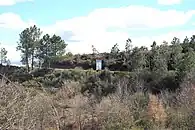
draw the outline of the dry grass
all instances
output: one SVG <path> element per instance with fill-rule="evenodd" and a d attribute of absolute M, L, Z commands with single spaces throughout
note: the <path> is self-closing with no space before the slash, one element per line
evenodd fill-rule
<path fill-rule="evenodd" d="M 132 111 L 130 111 L 128 105 L 127 105 L 124 103 L 120 102 L 120 98 L 118 96 L 114 95 L 102 99 L 101 103 L 96 105 L 96 112 L 98 116 L 98 117 L 101 121 L 102 127 L 102 129 L 108 130 L 106 129 L 120 129 L 118 128 L 125 129 L 130 129 L 134 124 L 134 120 Z"/>
<path fill-rule="evenodd" d="M 6 84 L 4 78 L 0 84 L 0 129 L 29 130 L 112 130 L 116 129 L 119 130 L 123 129 L 130 130 L 143 130 L 145 127 L 153 130 L 167 129 L 174 130 L 181 128 L 185 129 L 194 128 L 195 119 L 190 117 L 193 115 L 195 99 L 195 90 L 193 85 L 190 87 L 185 87 L 177 96 L 178 105 L 177 109 L 169 107 L 169 109 L 163 105 L 166 101 L 162 103 L 162 99 L 158 98 L 154 95 L 146 94 L 139 92 L 129 95 L 125 93 L 122 97 L 120 93 L 116 93 L 102 98 L 101 103 L 96 103 L 94 99 L 84 97 L 80 92 L 80 84 L 75 82 L 65 84 L 60 90 L 53 94 L 48 93 L 46 90 L 42 91 L 34 88 L 26 88 L 21 85 L 12 83 Z"/>
<path fill-rule="evenodd" d="M 165 108 L 163 106 L 162 101 L 155 96 L 156 95 L 149 94 L 149 98 L 148 109 L 148 117 L 151 122 L 153 122 L 159 126 L 162 126 L 160 127 L 164 126 L 167 118 L 167 113 L 166 115 Z"/>
<path fill-rule="evenodd" d="M 49 94 L 46 90 L 44 91 L 37 90 L 33 88 L 29 89 L 17 84 L 9 83 L 11 84 L 5 84 L 5 80 L 2 80 L 0 87 L 0 129 L 33 129 L 40 130 L 51 129 L 55 130 L 70 129 L 79 129 L 77 128 L 83 129 L 87 123 L 89 124 L 87 120 L 91 120 L 91 114 L 86 107 L 89 103 L 88 104 L 88 99 L 84 97 L 80 94 L 74 95 L 77 91 L 76 89 L 78 84 L 74 83 L 68 84 L 63 87 L 57 93 L 53 94 Z"/>
<path fill-rule="evenodd" d="M 32 89 L 26 89 L 18 84 L 7 84 L 3 83 L 4 81 L 3 79 L 0 88 L 0 97 L 1 101 L 0 110 L 0 123 L 1 129 L 43 129 L 47 126 L 57 127 L 55 119 L 54 108 L 52 108 L 51 102 L 47 96 L 42 93 L 39 92 Z"/>
<path fill-rule="evenodd" d="M 165 112 L 165 110 L 162 104 L 162 101 L 158 99 L 155 95 L 151 95 L 150 93 L 149 97 L 148 112 L 149 117 L 153 120 L 152 121 L 161 123 L 165 122 L 167 116 Z"/>
<path fill-rule="evenodd" d="M 26 129 L 47 130 L 51 129 L 56 130 L 70 129 L 71 130 L 97 130 L 111 128 L 121 128 L 119 127 L 127 128 L 131 128 L 134 124 L 133 113 L 129 110 L 129 106 L 127 104 L 121 103 L 119 97 L 113 95 L 105 98 L 98 104 L 94 103 L 90 98 L 85 97 L 79 93 L 78 86 L 79 84 L 75 83 L 71 83 L 66 85 L 60 90 L 54 94 L 50 94 L 46 91 L 42 91 L 31 88 L 32 89 L 26 88 L 18 84 L 5 84 L 3 79 L 0 88 L 0 123 L 1 129 Z"/>
<path fill-rule="evenodd" d="M 195 109 L 195 88 L 193 84 L 184 84 L 186 85 L 182 86 L 182 90 L 181 92 L 177 94 L 177 108 L 172 110 L 174 111 L 171 114 L 170 112 L 171 117 L 172 117 L 170 122 L 172 123 L 171 126 L 173 129 L 177 129 L 178 127 L 182 129 L 186 129 L 193 130 L 195 129 L 195 119 L 194 115 Z"/>

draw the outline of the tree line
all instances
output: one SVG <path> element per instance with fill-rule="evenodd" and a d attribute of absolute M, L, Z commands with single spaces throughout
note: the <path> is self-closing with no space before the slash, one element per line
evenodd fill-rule
<path fill-rule="evenodd" d="M 176 37 L 175 36 L 169 45 L 165 40 L 162 45 L 158 45 L 155 41 L 151 44 L 151 50 L 144 46 L 138 47 L 133 47 L 131 39 L 129 37 L 126 41 L 125 50 L 120 51 L 117 43 L 112 47 L 110 53 L 100 53 L 104 58 L 104 66 L 110 70 L 127 71 L 135 71 L 139 72 L 145 70 L 153 72 L 159 72 L 174 71 L 184 73 L 188 72 L 195 67 L 195 34 L 190 37 L 186 37 L 183 41 Z M 65 54 L 65 50 L 67 45 L 63 39 L 55 34 L 52 35 L 46 34 L 44 36 L 42 30 L 35 25 L 27 28 L 22 31 L 19 35 L 18 45 L 16 49 L 21 52 L 21 61 L 26 67 L 28 72 L 34 69 L 35 65 L 40 68 L 43 67 L 48 68 L 52 66 L 58 66 L 58 64 L 66 68 L 67 63 L 73 66 L 85 66 L 84 69 L 89 69 L 94 67 L 94 61 L 96 54 L 92 54 L 74 55 L 70 52 Z M 7 52 L 5 48 L 1 48 L 0 55 L 0 60 L 1 64 L 10 61 L 6 58 Z"/>
<path fill-rule="evenodd" d="M 164 41 L 163 44 L 159 45 L 154 41 L 151 46 L 151 47 L 150 51 L 147 47 L 142 46 L 138 48 L 139 47 L 136 47 L 132 48 L 131 38 L 126 41 L 125 51 L 120 51 L 118 48 L 118 44 L 115 44 L 112 48 L 110 54 L 110 59 L 112 59 L 116 62 L 119 61 L 119 64 L 126 66 L 126 70 L 131 71 L 136 71 L 147 70 L 155 72 L 174 71 L 186 72 L 191 70 L 191 69 L 195 68 L 195 35 L 194 35 L 190 38 L 186 37 L 182 43 L 179 38 L 175 37 L 173 39 L 169 45 L 168 42 Z"/>
<path fill-rule="evenodd" d="M 101 56 L 104 57 L 104 63 L 103 65 L 110 70 L 115 71 L 122 71 L 139 72 L 144 71 L 157 72 L 161 73 L 163 72 L 174 71 L 181 74 L 184 74 L 190 71 L 195 68 L 195 35 L 190 36 L 192 37 L 186 37 L 183 41 L 176 37 L 174 37 L 170 44 L 164 40 L 163 44 L 158 45 L 155 41 L 152 44 L 150 49 L 144 46 L 138 47 L 133 47 L 132 42 L 132 41 L 129 37 L 126 41 L 125 50 L 120 51 L 119 46 L 117 43 L 112 47 L 110 52 L 108 53 L 101 53 Z M 66 68 L 66 65 L 74 63 L 76 67 L 77 66 L 83 67 L 85 69 L 89 69 L 93 67 L 94 67 L 94 61 L 97 55 L 98 54 L 88 54 L 78 55 L 80 54 L 74 55 L 73 55 L 69 53 L 64 57 L 63 62 L 61 60 L 54 64 L 60 64 Z"/>

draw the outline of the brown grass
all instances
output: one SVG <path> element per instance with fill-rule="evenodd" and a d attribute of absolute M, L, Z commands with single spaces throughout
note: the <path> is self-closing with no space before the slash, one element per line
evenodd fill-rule
<path fill-rule="evenodd" d="M 141 130 L 146 127 L 152 129 L 165 129 L 165 125 L 171 129 L 176 130 L 180 128 L 188 129 L 189 128 L 194 128 L 193 126 L 195 122 L 190 116 L 185 113 L 192 113 L 195 105 L 193 106 L 195 99 L 195 88 L 193 85 L 190 87 L 186 87 L 178 94 L 177 99 L 180 104 L 178 103 L 178 108 L 167 109 L 162 102 L 162 97 L 161 99 L 154 95 L 149 94 L 149 100 L 146 94 L 139 92 L 129 95 L 127 94 L 123 97 L 118 93 L 113 94 L 106 97 L 103 97 L 100 103 L 96 103 L 93 99 L 85 97 L 80 93 L 80 84 L 75 82 L 65 84 L 63 87 L 53 94 L 48 93 L 44 88 L 43 90 L 32 88 L 26 88 L 20 84 L 12 83 L 6 84 L 4 78 L 0 84 L 0 129 L 29 130 L 77 130 L 99 130 L 128 129 Z M 150 124 L 147 122 L 153 122 Z"/>
<path fill-rule="evenodd" d="M 3 79 L 0 88 L 0 123 L 1 129 L 23 129 L 52 130 L 61 130 L 65 129 L 76 130 L 98 130 L 102 129 L 123 127 L 124 128 L 129 128 L 134 126 L 132 113 L 129 109 L 128 105 L 121 103 L 119 98 L 115 95 L 109 96 L 105 98 L 98 104 L 94 104 L 92 100 L 84 96 L 79 92 L 77 83 L 73 83 L 67 84 L 54 94 L 50 94 L 45 90 L 43 91 L 37 90 L 34 88 L 26 88 L 18 84 L 12 84 L 14 83 L 5 84 Z"/>
<path fill-rule="evenodd" d="M 151 122 L 153 122 L 159 124 L 164 125 L 166 121 L 167 115 L 165 111 L 165 108 L 163 106 L 162 101 L 158 99 L 155 95 L 150 94 L 149 96 L 148 111 L 148 116 Z"/>

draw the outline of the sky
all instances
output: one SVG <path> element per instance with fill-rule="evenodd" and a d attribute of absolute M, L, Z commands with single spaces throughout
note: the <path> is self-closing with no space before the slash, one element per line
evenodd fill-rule
<path fill-rule="evenodd" d="M 43 32 L 43 34 L 56 34 L 62 37 L 68 45 L 66 50 L 72 52 L 73 54 L 80 53 L 92 53 L 92 44 L 96 47 L 99 52 L 109 52 L 112 46 L 117 42 L 121 51 L 125 48 L 125 41 L 129 38 L 131 38 L 133 46 L 143 46 L 150 47 L 150 46 L 154 40 L 160 45 L 164 40 L 170 42 L 175 36 L 183 40 L 186 36 L 191 37 L 195 32 L 195 9 L 195 0 L 120 0 L 55 0 L 0 0 L 0 46 L 6 48 L 8 52 L 8 57 L 11 61 L 12 64 L 20 62 L 20 52 L 16 50 L 17 42 L 19 39 L 19 35 L 24 29 L 36 24 Z"/>

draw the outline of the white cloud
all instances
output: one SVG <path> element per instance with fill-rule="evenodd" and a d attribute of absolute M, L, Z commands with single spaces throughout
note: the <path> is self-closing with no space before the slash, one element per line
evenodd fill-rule
<path fill-rule="evenodd" d="M 146 45 L 151 44 L 153 40 L 163 40 L 169 39 L 169 37 L 173 38 L 173 35 L 171 33 L 166 35 L 166 37 L 162 36 L 145 37 L 140 35 L 139 37 L 132 37 L 129 31 L 133 34 L 133 30 L 139 29 L 141 33 L 142 29 L 154 29 L 158 30 L 171 27 L 183 26 L 190 20 L 195 13 L 194 10 L 183 12 L 185 11 L 168 10 L 164 11 L 159 9 L 141 6 L 127 6 L 129 7 L 113 8 L 109 8 L 97 9 L 90 13 L 86 16 L 78 17 L 66 20 L 61 20 L 57 21 L 54 25 L 47 27 L 42 28 L 44 32 L 51 33 L 60 33 L 64 31 L 71 31 L 76 35 L 70 40 L 78 40 L 81 42 L 75 43 L 68 43 L 68 49 L 75 53 L 86 53 L 91 52 L 91 45 L 95 45 L 101 52 L 109 50 L 117 41 L 120 45 L 125 44 L 125 40 L 129 37 L 133 40 L 135 45 Z M 107 31 L 111 28 L 117 28 L 113 31 Z M 122 30 L 124 31 L 119 31 L 118 29 Z"/>
<path fill-rule="evenodd" d="M 181 4 L 182 0 L 158 0 L 158 4 L 164 5 L 168 5 Z"/>
<path fill-rule="evenodd" d="M 21 17 L 17 14 L 16 14 L 9 12 L 8 13 L 4 13 L 0 14 L 0 30 L 1 28 L 14 30 L 18 31 L 18 34 L 15 35 L 18 35 L 19 34 L 21 30 L 32 25 L 36 24 L 33 20 L 29 19 L 27 22 L 23 21 Z M 8 59 L 12 60 L 10 61 L 13 62 L 20 61 L 20 52 L 17 52 L 16 49 L 17 44 L 15 43 L 16 44 L 12 44 L 2 41 L 0 41 L 2 43 L 1 46 L 6 48 L 6 49 L 8 52 L 7 57 L 8 55 Z M 10 39 L 6 40 L 9 41 L 9 40 Z M 13 40 L 14 39 L 10 40 L 13 41 Z M 15 39 L 16 41 L 18 40 L 16 39 Z"/>
<path fill-rule="evenodd" d="M 68 43 L 67 50 L 68 51 L 72 52 L 73 54 L 82 53 L 91 53 L 92 51 L 92 50 L 91 46 L 94 45 L 99 52 L 110 52 L 112 46 L 116 43 L 118 43 L 119 47 L 120 50 L 124 50 L 126 41 L 129 36 L 129 34 L 128 33 L 116 32 L 105 32 L 101 34 L 98 37 L 89 35 L 89 38 L 86 39 L 80 42 L 72 42 Z M 176 37 L 180 38 L 181 42 L 183 41 L 186 36 L 190 37 L 195 34 L 195 31 L 193 30 L 189 30 L 185 31 L 172 31 L 168 33 L 164 33 L 159 35 L 147 36 L 141 35 L 143 36 L 129 37 L 132 39 L 132 43 L 135 48 L 135 46 L 142 47 L 140 46 L 145 46 L 149 48 L 152 45 L 153 41 L 156 41 L 158 45 L 162 44 L 164 40 L 168 42 L 169 43 L 174 39 L 172 38 Z"/>
<path fill-rule="evenodd" d="M 182 42 L 186 36 L 190 38 L 191 36 L 195 34 L 195 31 L 193 30 L 189 30 L 185 31 L 172 31 L 168 33 L 165 33 L 160 35 L 156 35 L 149 37 L 144 36 L 140 37 L 136 37 L 132 38 L 132 39 L 134 46 L 139 46 L 139 47 L 143 45 L 147 47 L 150 47 L 152 45 L 153 41 L 156 41 L 158 45 L 162 44 L 164 40 L 168 42 L 169 43 L 174 39 L 172 38 L 176 37 L 180 39 L 181 41 Z"/>
<path fill-rule="evenodd" d="M 0 0 L 0 6 L 11 6 L 17 4 L 15 3 L 24 2 L 34 1 L 32 0 Z"/>
<path fill-rule="evenodd" d="M 28 22 L 23 21 L 21 17 L 17 14 L 10 12 L 6 13 L 4 13 L 0 14 L 0 28 L 16 29 L 22 29 L 31 25 L 35 24 L 36 23 L 31 20 L 27 21 Z"/>
<path fill-rule="evenodd" d="M 72 19 L 57 21 L 55 25 L 51 27 L 55 30 L 63 30 L 61 29 L 75 31 L 79 32 L 77 31 L 79 30 L 81 34 L 81 31 L 83 31 L 88 32 L 94 29 L 94 28 L 102 31 L 103 30 L 110 27 L 128 28 L 132 28 L 136 26 L 140 26 L 150 28 L 161 28 L 175 26 L 183 25 L 195 14 L 195 10 L 185 12 L 181 11 L 172 10 L 162 11 L 158 9 L 148 7 L 140 6 L 127 6 L 129 7 L 113 8 L 107 8 L 99 9 L 95 10 L 88 15 L 88 16 L 72 18 Z M 84 30 L 80 30 L 82 29 L 86 29 Z"/>
<path fill-rule="evenodd" d="M 17 36 L 20 32 L 21 31 L 27 27 L 37 24 L 31 19 L 29 19 L 26 23 L 20 16 L 20 15 L 10 12 L 6 13 L 4 13 L 0 14 L 0 30 L 1 28 L 14 30 L 18 31 L 18 34 L 16 34 Z M 6 49 L 8 52 L 7 56 L 11 61 L 12 62 L 16 62 L 20 61 L 20 52 L 18 51 L 16 51 L 16 46 L 17 46 L 16 42 L 14 44 L 12 44 L 2 41 L 0 41 L 2 44 L 1 46 L 6 48 Z M 15 39 L 15 41 L 19 40 L 17 39 Z M 10 39 L 6 40 L 9 41 L 9 40 Z M 10 40 L 13 41 L 13 39 Z"/>

